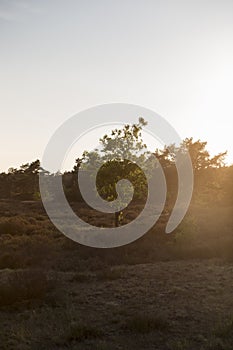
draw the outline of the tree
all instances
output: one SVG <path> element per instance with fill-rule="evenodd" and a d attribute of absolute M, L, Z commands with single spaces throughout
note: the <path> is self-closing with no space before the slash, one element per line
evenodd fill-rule
<path fill-rule="evenodd" d="M 222 152 L 212 157 L 210 155 L 206 148 L 208 142 L 202 142 L 199 140 L 193 142 L 193 138 L 187 138 L 181 143 L 180 152 L 189 152 L 191 159 L 193 167 L 194 173 L 194 193 L 193 197 L 196 202 L 201 204 L 214 203 L 218 204 L 224 196 L 223 190 L 224 176 L 225 172 L 220 171 L 226 166 L 224 162 L 227 152 Z"/>
<path fill-rule="evenodd" d="M 113 201 L 117 198 L 116 185 L 119 180 L 124 179 L 129 179 L 133 185 L 135 191 L 133 196 L 136 198 L 141 198 L 145 196 L 147 192 L 147 184 L 145 176 L 143 172 L 138 165 L 134 164 L 134 160 L 138 164 L 146 164 L 148 152 L 145 144 L 142 139 L 142 127 L 147 124 L 143 118 L 139 118 L 138 123 L 133 124 L 131 125 L 127 124 L 122 128 L 112 130 L 111 135 L 104 135 L 100 140 L 100 148 L 90 152 L 84 151 L 82 159 L 82 167 L 85 171 L 90 172 L 96 164 L 106 162 L 101 167 L 97 177 L 97 189 L 99 193 L 103 198 L 111 203 Z M 116 210 L 115 215 L 115 226 L 119 226 L 123 218 L 123 214 L 122 211 Z M 124 191 L 127 199 L 128 186 L 125 186 Z M 77 169 L 77 163 L 80 166 L 79 160 L 74 167 L 75 172 Z M 122 207 L 128 203 L 122 203 Z"/>
<path fill-rule="evenodd" d="M 39 187 L 38 174 L 41 169 L 39 159 L 30 163 L 22 164 L 19 169 L 15 168 L 10 168 L 8 171 L 8 181 L 10 190 L 9 192 L 9 196 L 14 198 L 25 199 L 39 199 Z"/>
<path fill-rule="evenodd" d="M 181 143 L 180 150 L 186 152 L 188 151 L 190 155 L 194 171 L 197 171 L 209 168 L 218 168 L 224 166 L 224 160 L 227 153 L 228 152 L 223 152 L 216 155 L 212 158 L 211 158 L 209 153 L 206 149 L 207 142 L 202 142 L 198 140 L 194 142 L 192 136 L 191 138 L 187 138 Z"/>

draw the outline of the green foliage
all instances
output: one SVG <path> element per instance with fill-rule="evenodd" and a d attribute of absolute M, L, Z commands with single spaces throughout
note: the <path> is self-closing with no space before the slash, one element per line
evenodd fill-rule
<path fill-rule="evenodd" d="M 147 148 L 145 143 L 143 143 L 142 134 L 142 127 L 147 124 L 143 118 L 139 118 L 138 124 L 131 124 L 133 125 L 126 124 L 122 129 L 118 129 L 112 130 L 111 136 L 105 134 L 100 140 L 101 147 L 101 151 L 103 155 L 103 159 L 109 159 L 109 155 L 114 160 L 119 161 L 126 160 L 130 158 L 133 159 L 138 160 L 139 156 L 139 152 L 142 152 L 141 157 L 144 162 L 144 156 Z"/>
<path fill-rule="evenodd" d="M 110 202 L 117 198 L 116 185 L 120 179 L 129 179 L 135 190 L 134 196 L 139 199 L 145 197 L 147 193 L 147 182 L 144 173 L 138 165 L 134 164 L 134 160 L 137 163 L 145 166 L 148 153 L 146 146 L 143 142 L 142 137 L 142 128 L 146 123 L 143 118 L 139 118 L 138 124 L 126 125 L 121 129 L 116 129 L 112 130 L 111 135 L 104 135 L 100 140 L 100 149 L 92 152 L 84 152 L 82 157 L 83 169 L 91 174 L 92 169 L 98 165 L 104 164 L 101 167 L 97 177 L 97 189 L 100 195 L 105 199 Z M 128 204 L 128 198 L 130 195 L 127 183 L 124 188 L 125 200 L 124 206 Z M 118 212 L 115 217 L 115 223 L 117 227 L 122 219 L 122 212 Z M 80 159 L 77 159 L 74 171 L 76 171 L 80 166 Z"/>

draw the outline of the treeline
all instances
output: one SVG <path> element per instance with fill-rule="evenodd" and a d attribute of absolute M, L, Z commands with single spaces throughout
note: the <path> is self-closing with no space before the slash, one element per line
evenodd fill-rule
<path fill-rule="evenodd" d="M 193 166 L 194 172 L 194 186 L 193 201 L 198 204 L 209 205 L 233 205 L 233 166 L 226 166 L 224 163 L 226 152 L 211 157 L 206 148 L 207 142 L 195 141 L 191 138 L 186 138 L 180 146 L 181 149 L 189 151 Z M 0 174 L 0 199 L 27 200 L 40 200 L 39 181 L 39 172 L 43 176 L 62 176 L 64 189 L 67 197 L 71 202 L 82 201 L 82 197 L 78 187 L 77 174 L 81 166 L 85 162 L 84 158 L 78 158 L 72 171 L 66 172 L 63 174 L 50 174 L 41 167 L 39 159 L 31 163 L 24 164 L 18 168 L 10 168 L 7 173 L 4 172 Z M 168 186 L 168 200 L 175 201 L 177 190 L 177 177 L 174 158 L 175 156 L 175 146 L 173 145 L 160 150 L 158 148 L 154 153 L 159 160 L 163 168 L 166 178 Z M 109 172 L 105 167 L 103 174 L 103 179 L 99 181 L 99 188 L 102 188 L 101 181 L 107 181 Z M 135 192 L 139 199 L 142 197 L 137 188 L 138 183 L 135 181 Z M 112 175 L 113 169 L 115 165 L 111 164 L 109 169 Z M 122 176 L 126 175 L 122 172 Z"/>

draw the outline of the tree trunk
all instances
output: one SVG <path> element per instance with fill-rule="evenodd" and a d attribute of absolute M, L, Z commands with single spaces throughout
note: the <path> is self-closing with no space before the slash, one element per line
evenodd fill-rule
<path fill-rule="evenodd" d="M 119 227 L 119 212 L 115 212 L 115 227 Z"/>

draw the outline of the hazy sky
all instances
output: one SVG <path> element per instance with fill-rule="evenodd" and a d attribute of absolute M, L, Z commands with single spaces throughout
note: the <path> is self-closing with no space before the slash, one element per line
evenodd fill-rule
<path fill-rule="evenodd" d="M 167 119 L 176 129 L 183 138 L 191 136 L 208 142 L 208 147 L 212 154 L 225 150 L 229 151 L 229 162 L 233 163 L 232 127 L 233 121 L 233 0 L 227 0 L 150 0 L 59 0 L 22 1 L 18 0 L 0 0 L 0 109 L 1 133 L 0 144 L 1 148 L 0 171 L 41 157 L 49 137 L 62 122 L 79 111 L 98 104 L 114 102 L 122 102 L 138 104 L 151 109 Z"/>

